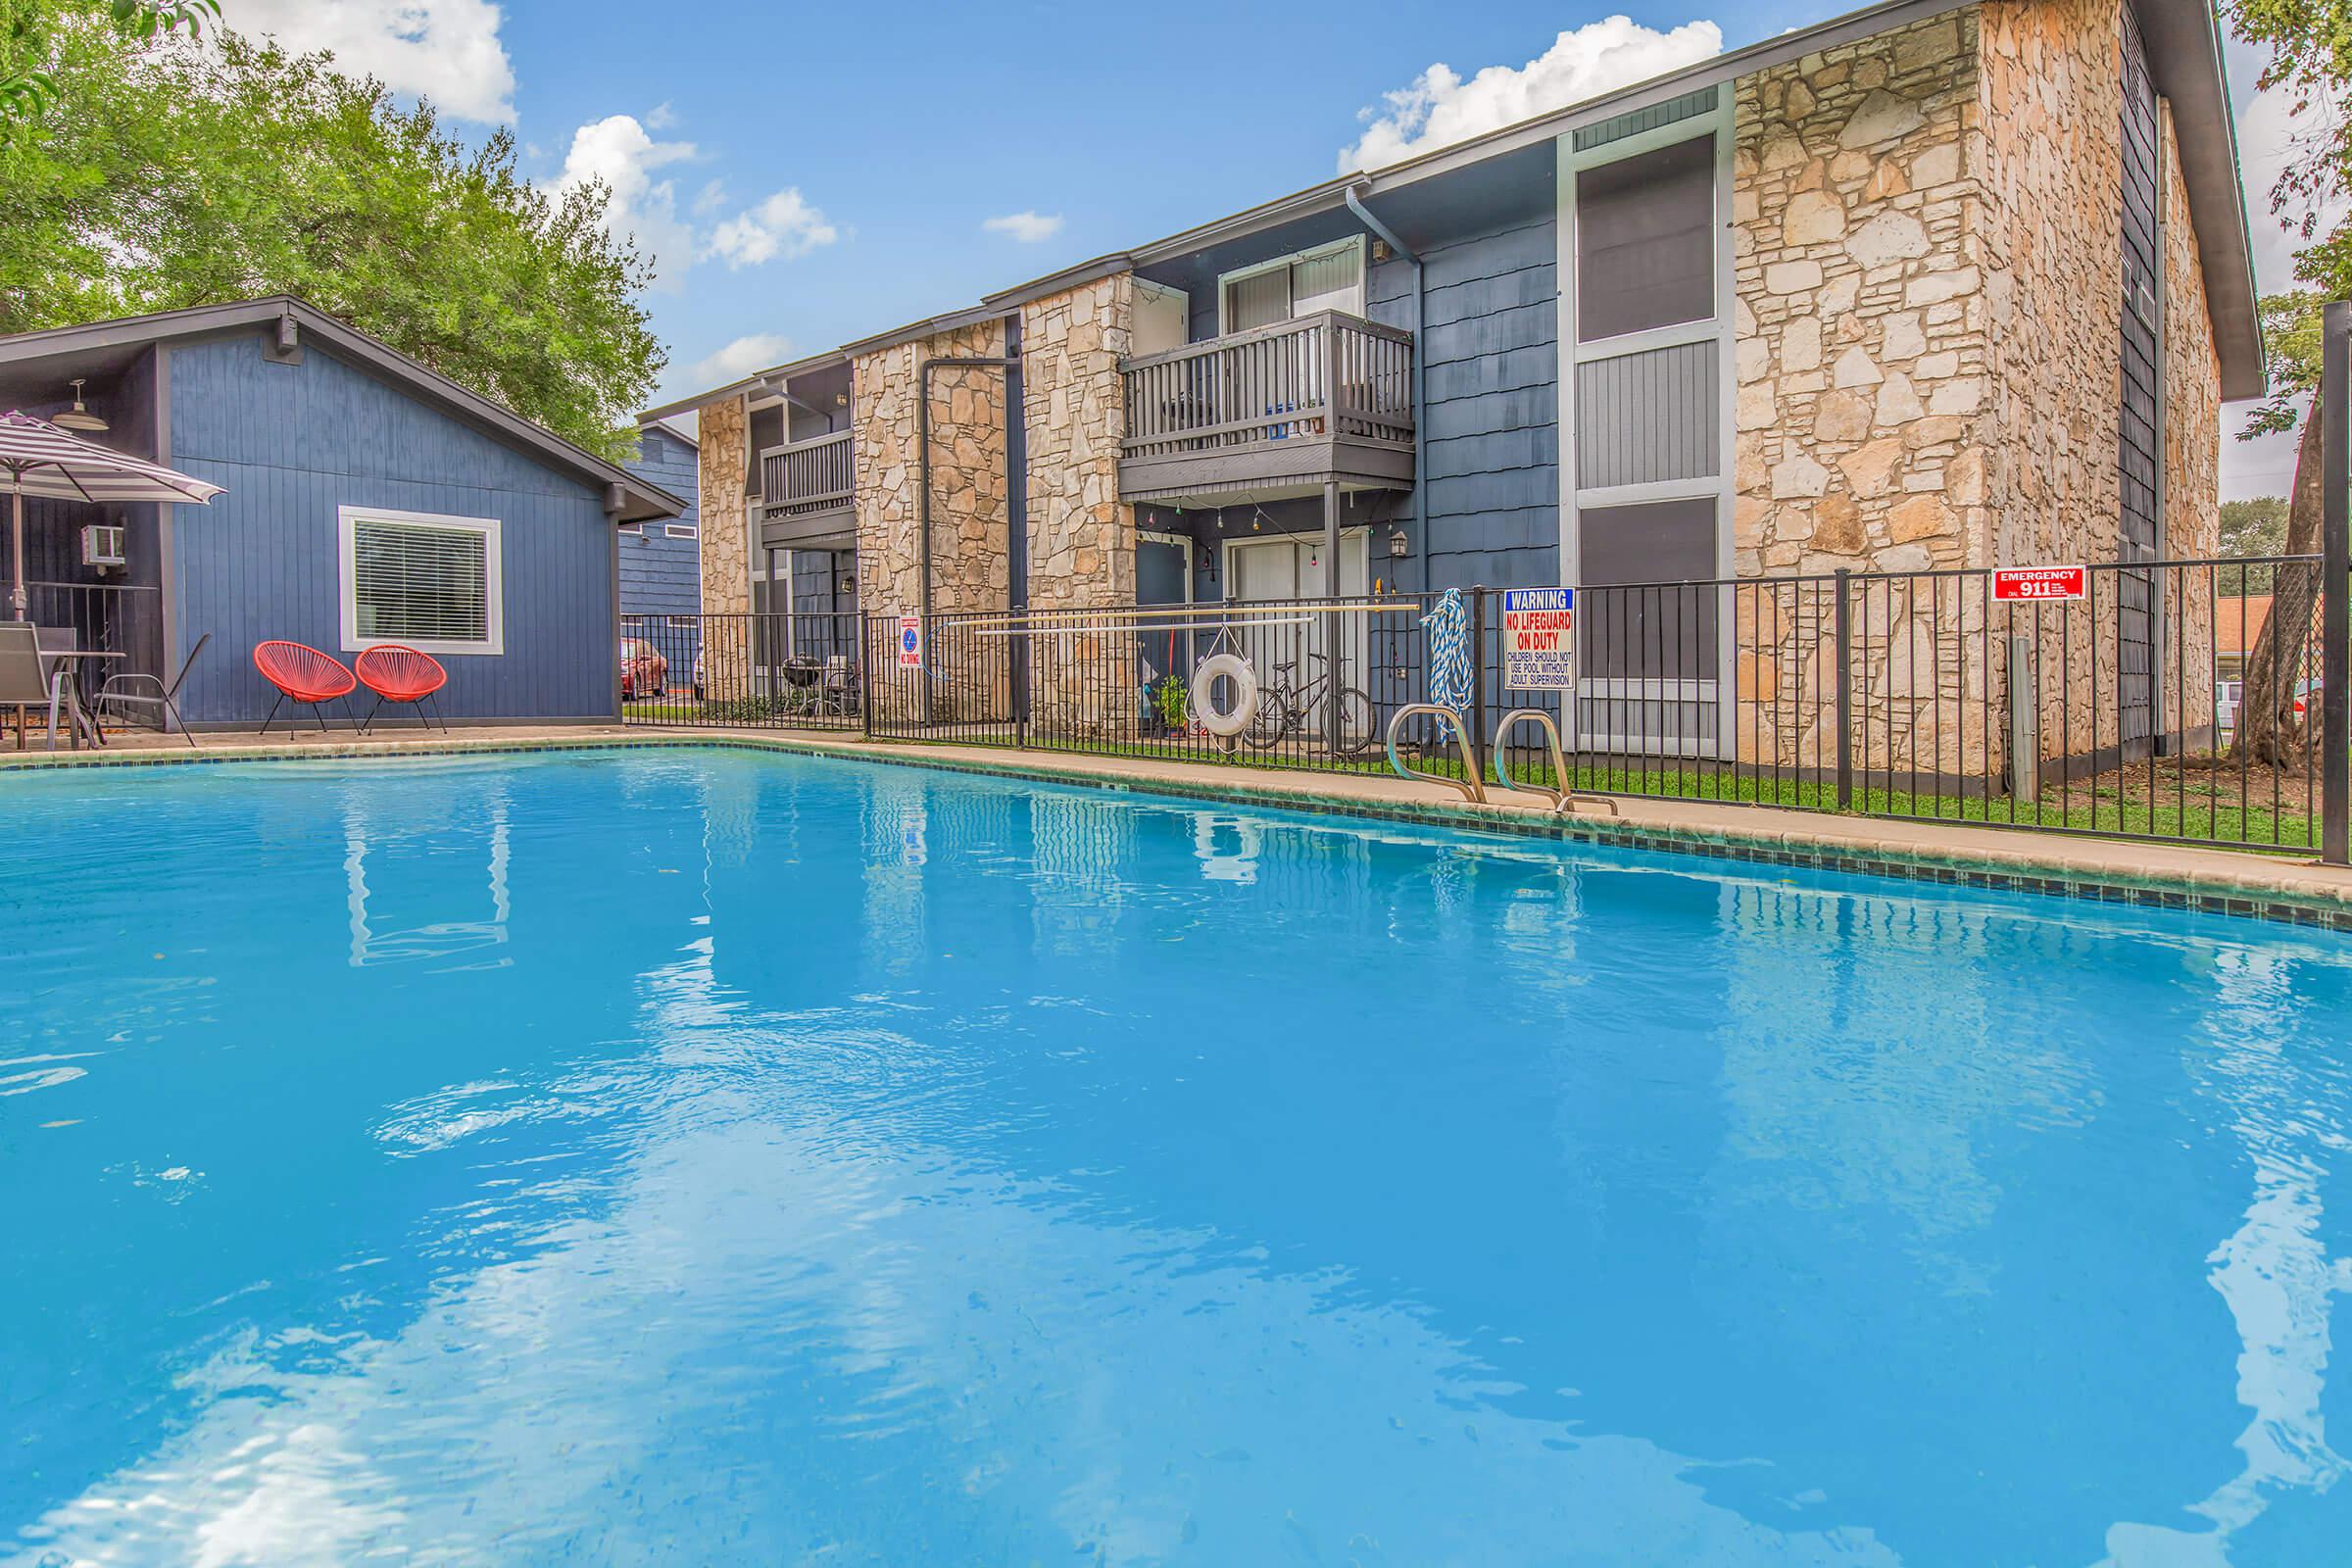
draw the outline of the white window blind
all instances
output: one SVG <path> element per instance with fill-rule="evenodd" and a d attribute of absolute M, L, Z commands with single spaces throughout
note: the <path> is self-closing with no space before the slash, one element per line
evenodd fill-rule
<path fill-rule="evenodd" d="M 1351 244 L 1347 248 L 1302 259 L 1291 268 L 1293 304 L 1291 315 L 1304 316 L 1324 311 L 1361 314 L 1361 247 Z"/>
<path fill-rule="evenodd" d="M 1240 332 L 1274 324 L 1291 317 L 1290 270 L 1285 267 L 1235 280 L 1229 285 L 1226 329 L 1230 332 Z"/>
<path fill-rule="evenodd" d="M 1224 286 L 1224 331 L 1231 334 L 1324 311 L 1361 315 L 1363 308 L 1363 251 L 1360 242 L 1352 241 L 1310 252 L 1280 265 L 1227 277 Z"/>
<path fill-rule="evenodd" d="M 501 653 L 499 524 L 494 520 L 346 509 L 342 513 L 344 567 L 344 639 L 348 649 L 385 641 L 410 644 L 426 652 Z"/>

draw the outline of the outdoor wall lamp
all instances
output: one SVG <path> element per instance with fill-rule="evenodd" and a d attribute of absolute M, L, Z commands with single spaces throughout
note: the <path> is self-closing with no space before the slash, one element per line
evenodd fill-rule
<path fill-rule="evenodd" d="M 1388 553 L 1392 559 L 1400 559 L 1409 555 L 1409 542 L 1404 531 L 1400 526 L 1393 529 L 1388 539 Z"/>

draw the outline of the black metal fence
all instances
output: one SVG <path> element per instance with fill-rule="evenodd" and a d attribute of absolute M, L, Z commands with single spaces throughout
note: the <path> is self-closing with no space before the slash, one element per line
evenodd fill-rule
<path fill-rule="evenodd" d="M 1575 592 L 1573 683 L 1568 689 L 1513 690 L 1502 590 L 1463 591 L 1474 668 L 1465 710 L 1482 770 L 1590 793 L 1846 810 L 1884 816 L 2310 852 L 2322 847 L 2326 811 L 2318 649 L 2326 596 L 2317 557 L 2090 565 L 2065 598 L 2010 600 L 1988 570 L 1830 574 L 1581 587 Z M 849 728 L 877 736 L 1289 768 L 1385 771 L 1384 738 L 1398 709 L 1431 700 L 1432 595 L 935 615 L 906 652 L 897 616 L 746 615 L 704 617 L 700 681 L 691 695 L 631 701 L 628 722 Z M 2244 662 L 2275 643 L 2281 731 L 2249 745 L 2241 712 Z M 1415 718 L 1399 734 L 1421 768 L 1459 776 L 1474 763 L 1427 719 Z M 1505 719 L 1531 709 L 1553 720 L 1565 742 L 1567 779 L 1559 780 L 1535 725 Z"/>
<path fill-rule="evenodd" d="M 623 722 L 633 726 L 858 729 L 862 708 L 862 621 L 856 612 L 834 613 L 750 613 L 623 617 L 619 650 Z"/>

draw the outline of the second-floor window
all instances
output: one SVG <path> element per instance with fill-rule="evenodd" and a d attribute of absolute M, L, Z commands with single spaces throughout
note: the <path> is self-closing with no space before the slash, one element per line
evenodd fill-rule
<path fill-rule="evenodd" d="M 1665 326 L 1709 319 L 1715 315 L 1714 139 L 1704 136 L 1578 172 L 1576 178 L 1577 337 L 1587 343 Z"/>
<path fill-rule="evenodd" d="M 1361 237 L 1351 238 L 1225 274 L 1220 280 L 1220 335 L 1238 333 L 1324 311 L 1364 314 L 1364 252 Z"/>

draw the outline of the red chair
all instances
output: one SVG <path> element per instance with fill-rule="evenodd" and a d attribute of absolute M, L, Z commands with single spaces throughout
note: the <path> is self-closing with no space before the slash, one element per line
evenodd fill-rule
<path fill-rule="evenodd" d="M 422 652 L 398 644 L 380 644 L 362 651 L 353 662 L 357 679 L 374 694 L 377 701 L 359 728 L 365 734 L 385 702 L 416 706 L 420 728 L 427 723 L 424 704 L 446 684 L 447 672 L 435 660 Z M 440 720 L 440 727 L 448 734 L 446 720 Z"/>
<path fill-rule="evenodd" d="M 280 707 L 287 701 L 312 706 L 321 731 L 328 727 L 320 709 L 325 702 L 348 697 L 357 684 L 352 671 L 331 656 L 302 644 L 285 641 L 265 641 L 254 648 L 253 659 L 258 671 L 280 693 L 261 730 L 265 735 Z"/>

